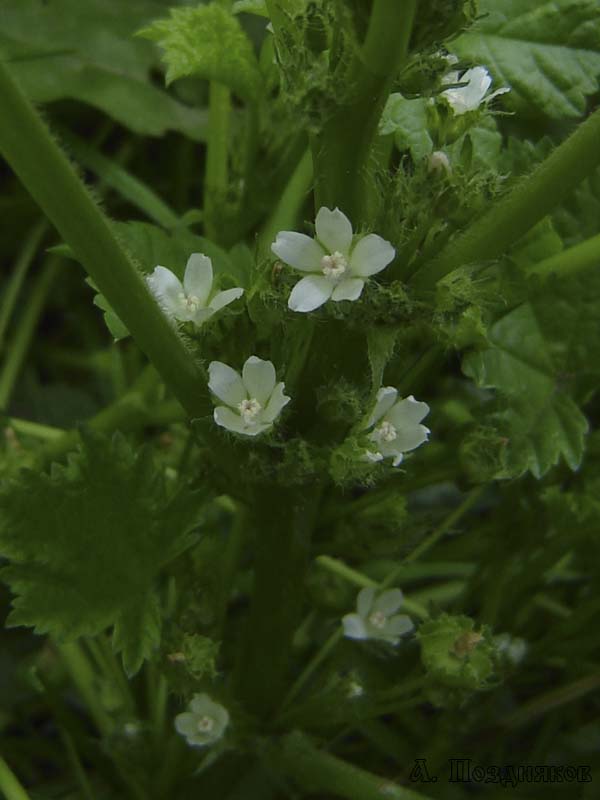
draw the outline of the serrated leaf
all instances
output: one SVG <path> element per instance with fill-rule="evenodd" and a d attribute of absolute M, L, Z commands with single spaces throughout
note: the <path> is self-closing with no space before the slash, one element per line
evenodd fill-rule
<path fill-rule="evenodd" d="M 433 142 L 428 131 L 427 102 L 424 98 L 412 99 L 407 99 L 397 92 L 389 97 L 382 116 L 378 132 L 382 135 L 393 134 L 396 145 L 400 151 L 408 149 L 415 161 L 421 160 L 433 151 Z"/>
<path fill-rule="evenodd" d="M 261 91 L 261 75 L 251 43 L 236 17 L 216 2 L 194 8 L 188 7 L 171 9 L 169 18 L 159 20 L 138 32 L 139 36 L 155 41 L 164 50 L 163 59 L 167 67 L 166 80 L 168 84 L 181 77 L 195 76 L 223 83 L 247 101 L 255 99 Z"/>
<path fill-rule="evenodd" d="M 50 3 L 43 0 L 0 0 L 0 47 L 13 73 L 29 97 L 36 103 L 48 103 L 68 98 L 92 105 L 135 132 L 146 135 L 160 136 L 171 130 L 179 131 L 195 141 L 204 140 L 207 123 L 207 112 L 186 106 L 171 95 L 153 84 L 151 74 L 156 62 L 155 50 L 148 43 L 132 39 L 132 33 L 156 14 L 157 6 L 154 0 L 90 0 L 54 0 Z"/>
<path fill-rule="evenodd" d="M 481 18 L 475 26 L 451 43 L 450 49 L 465 62 L 482 65 L 488 68 L 494 77 L 494 86 L 509 86 L 511 90 L 505 97 L 505 102 L 521 115 L 531 117 L 541 113 L 553 119 L 581 117 L 586 111 L 586 97 L 597 91 L 600 74 L 600 6 L 596 0 L 481 0 L 480 6 Z"/>
<path fill-rule="evenodd" d="M 508 402 L 508 407 L 500 416 L 507 430 L 509 461 L 517 475 L 529 470 L 537 479 L 542 476 L 563 457 L 571 469 L 576 469 L 581 461 L 588 423 L 576 404 L 561 385 L 561 375 L 556 366 L 552 344 L 545 338 L 531 303 L 523 303 L 496 321 L 488 330 L 488 338 L 491 346 L 484 350 L 467 355 L 463 362 L 463 371 L 481 387 L 497 389 Z"/>
<path fill-rule="evenodd" d="M 83 432 L 83 444 L 64 466 L 54 465 L 51 474 L 26 472 L 16 481 L 4 485 L 0 493 L 0 555 L 10 561 L 0 574 L 15 596 L 7 624 L 33 626 L 37 633 L 48 633 L 63 641 L 86 635 L 94 636 L 115 624 L 117 646 L 132 638 L 124 654 L 127 666 L 131 670 L 156 642 L 156 610 L 147 605 L 160 569 L 195 541 L 194 526 L 197 519 L 199 496 L 183 489 L 170 498 L 161 472 L 145 449 L 134 451 L 119 434 L 109 439 Z M 150 631 L 135 631 L 137 625 L 150 626 Z"/>
<path fill-rule="evenodd" d="M 126 673 L 130 677 L 137 673 L 145 660 L 149 659 L 160 643 L 161 629 L 161 612 L 159 598 L 153 590 L 146 596 L 121 611 L 114 625 L 112 641 L 114 651 L 122 655 L 123 666 Z"/>

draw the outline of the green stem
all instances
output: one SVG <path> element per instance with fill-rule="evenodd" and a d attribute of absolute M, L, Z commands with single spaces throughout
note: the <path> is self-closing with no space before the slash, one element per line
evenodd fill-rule
<path fill-rule="evenodd" d="M 46 125 L 10 75 L 4 63 L 0 61 L 0 101 L 4 116 L 12 124 L 0 126 L 0 151 L 29 192 L 51 221 L 95 282 L 101 292 L 124 323 L 141 349 L 145 352 L 190 415 L 196 417 L 205 415 L 210 409 L 208 390 L 199 370 L 180 338 L 150 293 L 142 277 L 118 243 L 109 224 L 64 154 L 52 137 Z"/>
<path fill-rule="evenodd" d="M 256 533 L 255 545 L 254 586 L 250 614 L 246 624 L 245 642 L 240 652 L 236 675 L 241 694 L 250 710 L 262 717 L 268 717 L 281 702 L 291 661 L 292 641 L 301 611 L 310 540 L 316 518 L 321 491 L 319 486 L 310 492 L 306 487 L 295 491 L 271 486 L 262 491 L 257 491 L 253 505 L 253 526 Z"/>
<path fill-rule="evenodd" d="M 219 83 L 212 81 L 210 85 L 209 92 L 209 134 L 208 132 L 204 207 L 205 233 L 212 240 L 216 242 L 219 238 L 219 219 L 228 184 L 228 162 L 229 134 L 231 110 L 231 96 L 229 88 Z"/>
<path fill-rule="evenodd" d="M 0 374 L 0 408 L 7 408 L 11 395 L 34 335 L 49 290 L 57 274 L 59 263 L 56 258 L 50 258 L 46 262 L 29 295 L 13 341 L 10 346 L 7 359 Z"/>
<path fill-rule="evenodd" d="M 29 421 L 11 417 L 5 421 L 5 426 L 13 429 L 16 434 L 34 438 L 49 442 L 57 440 L 64 436 L 66 432 L 62 429 Z"/>
<path fill-rule="evenodd" d="M 264 226 L 259 236 L 258 250 L 266 256 L 270 255 L 270 247 L 278 232 L 292 229 L 305 202 L 312 186 L 313 178 L 313 168 L 311 151 L 307 150 L 299 162 L 273 211 Z"/>
<path fill-rule="evenodd" d="M 347 800 L 380 800 L 384 797 L 393 800 L 428 800 L 425 796 L 346 762 L 334 756 L 317 749 L 306 736 L 297 731 L 284 738 L 282 744 L 273 750 L 273 759 L 309 793 L 322 793 L 328 796 L 347 798 Z"/>
<path fill-rule="evenodd" d="M 22 786 L 3 758 L 0 755 L 0 789 L 7 800 L 31 800 L 28 794 Z"/>
<path fill-rule="evenodd" d="M 240 505 L 235 505 L 234 513 L 223 555 L 221 567 L 221 577 L 219 591 L 219 595 L 217 599 L 216 628 L 219 638 L 222 634 L 233 584 L 242 551 L 247 520 L 246 510 Z"/>
<path fill-rule="evenodd" d="M 66 644 L 55 644 L 61 659 L 99 732 L 104 736 L 108 736 L 113 729 L 114 725 L 109 715 L 100 702 L 98 688 L 97 676 L 81 646 L 77 642 Z"/>
<path fill-rule="evenodd" d="M 528 176 L 521 180 L 505 195 L 491 205 L 487 212 L 466 231 L 452 239 L 436 258 L 417 272 L 413 278 L 415 285 L 421 289 L 428 289 L 450 272 L 464 265 L 494 259 L 500 256 L 517 240 L 526 233 L 544 217 L 600 163 L 600 108 L 582 124 L 561 144 Z"/>
<path fill-rule="evenodd" d="M 597 235 L 527 268 L 528 274 L 535 275 L 545 278 L 555 275 L 560 278 L 572 276 L 591 268 L 600 268 L 600 234 Z"/>
<path fill-rule="evenodd" d="M 311 143 L 315 168 L 316 206 L 340 207 L 354 220 L 359 221 L 367 203 L 368 193 L 367 164 L 372 144 L 377 132 L 377 127 L 393 78 L 406 58 L 416 8 L 417 0 L 374 0 L 368 29 L 364 44 L 355 58 L 345 82 L 349 94 Z"/>
<path fill-rule="evenodd" d="M 26 275 L 32 263 L 42 239 L 47 229 L 47 224 L 45 220 L 36 224 L 31 230 L 19 255 L 10 279 L 4 291 L 0 308 L 0 352 L 3 347 L 5 334 Z"/>

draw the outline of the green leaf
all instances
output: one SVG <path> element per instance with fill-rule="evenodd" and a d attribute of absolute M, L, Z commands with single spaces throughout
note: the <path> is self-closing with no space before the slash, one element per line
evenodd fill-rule
<path fill-rule="evenodd" d="M 30 98 L 37 103 L 48 103 L 68 98 L 92 105 L 133 131 L 145 135 L 160 136 L 173 129 L 198 142 L 204 139 L 207 119 L 205 111 L 190 108 L 152 83 L 151 72 L 157 62 L 154 48 L 144 41 L 132 39 L 132 33 L 156 14 L 157 6 L 154 0 L 105 0 L 54 0 L 50 3 L 39 0 L 0 0 L 0 48 L 13 73 Z"/>
<path fill-rule="evenodd" d="M 54 465 L 51 474 L 24 472 L 19 480 L 5 485 L 0 492 L 0 555 L 11 562 L 0 574 L 16 596 L 7 624 L 33 626 L 38 634 L 48 633 L 64 641 L 84 635 L 93 636 L 116 624 L 115 645 L 123 650 L 126 668 L 132 671 L 157 643 L 157 612 L 152 593 L 160 569 L 196 541 L 193 531 L 198 511 L 198 496 L 183 488 L 171 498 L 163 477 L 146 450 L 134 451 L 118 433 L 110 439 L 83 432 L 83 444 L 64 466 Z"/>
<path fill-rule="evenodd" d="M 161 633 L 161 612 L 159 598 L 155 592 L 150 592 L 147 596 L 134 603 L 120 613 L 114 626 L 112 641 L 114 651 L 122 655 L 123 666 L 126 673 L 130 677 L 138 672 L 145 660 L 149 659 L 160 643 Z"/>
<path fill-rule="evenodd" d="M 409 150 L 414 160 L 418 161 L 430 154 L 433 149 L 433 142 L 428 131 L 427 100 L 423 98 L 413 99 L 406 99 L 399 93 L 394 93 L 389 97 L 382 116 L 379 129 L 381 135 L 394 134 L 395 143 L 399 150 Z"/>
<path fill-rule="evenodd" d="M 257 61 L 250 41 L 237 19 L 219 4 L 213 3 L 195 7 L 172 8 L 170 18 L 158 20 L 148 27 L 138 32 L 139 36 L 155 41 L 164 50 L 163 59 L 167 66 L 166 80 L 168 84 L 179 78 L 193 75 L 224 84 L 246 100 L 254 100 L 261 91 L 261 77 Z"/>
<path fill-rule="evenodd" d="M 481 18 L 475 26 L 451 43 L 451 50 L 465 62 L 486 66 L 494 76 L 494 87 L 507 86 L 512 90 L 504 98 L 505 102 L 521 115 L 531 117 L 540 113 L 555 119 L 581 117 L 586 111 L 586 97 L 597 91 L 600 74 L 600 7 L 595 0 L 481 0 L 480 5 Z"/>
<path fill-rule="evenodd" d="M 233 5 L 232 10 L 234 14 L 245 13 L 252 14 L 263 17 L 269 18 L 269 14 L 265 0 L 236 0 Z"/>
<path fill-rule="evenodd" d="M 508 408 L 500 415 L 508 440 L 508 461 L 511 472 L 517 476 L 528 470 L 537 478 L 542 476 L 563 457 L 571 469 L 576 469 L 581 461 L 588 423 L 576 404 L 561 385 L 561 375 L 552 341 L 545 336 L 532 303 L 523 303 L 497 320 L 488 330 L 489 348 L 467 355 L 463 362 L 463 371 L 481 387 L 497 389 L 508 402 Z"/>

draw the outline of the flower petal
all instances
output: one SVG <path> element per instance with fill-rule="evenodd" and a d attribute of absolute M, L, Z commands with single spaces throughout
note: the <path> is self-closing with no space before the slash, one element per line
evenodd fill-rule
<path fill-rule="evenodd" d="M 333 282 L 324 276 L 316 276 L 308 276 L 300 280 L 294 287 L 288 300 L 288 306 L 291 310 L 299 312 L 309 312 L 323 305 L 331 296 L 334 286 Z"/>
<path fill-rule="evenodd" d="M 366 618 L 371 611 L 375 595 L 375 587 L 364 587 L 358 594 L 356 604 L 357 612 L 361 617 Z"/>
<path fill-rule="evenodd" d="M 383 455 L 379 452 L 365 451 L 364 455 L 361 458 L 361 460 L 368 461 L 372 463 L 376 463 L 383 460 Z"/>
<path fill-rule="evenodd" d="M 393 466 L 397 466 L 403 461 L 403 450 L 397 445 L 398 439 L 397 437 L 393 442 L 380 441 L 376 443 L 384 458 L 394 458 Z"/>
<path fill-rule="evenodd" d="M 239 374 L 229 366 L 221 362 L 214 361 L 209 364 L 209 388 L 217 397 L 230 406 L 235 407 L 245 399 L 247 399 L 246 390 Z"/>
<path fill-rule="evenodd" d="M 215 313 L 214 310 L 209 307 L 203 307 L 199 308 L 193 313 L 192 320 L 195 325 L 200 326 Z"/>
<path fill-rule="evenodd" d="M 174 720 L 174 725 L 177 732 L 186 737 L 194 736 L 197 732 L 197 717 L 196 713 L 184 712 L 177 715 Z"/>
<path fill-rule="evenodd" d="M 276 240 L 271 246 L 272 252 L 285 263 L 299 270 L 311 272 L 321 272 L 321 260 L 325 254 L 323 248 L 312 238 L 298 232 L 284 231 L 277 234 Z"/>
<path fill-rule="evenodd" d="M 181 301 L 180 296 L 184 291 L 181 283 L 172 271 L 162 266 L 156 266 L 153 272 L 147 276 L 147 283 L 150 290 L 162 307 L 165 312 L 178 319 L 186 319 L 189 317 L 183 313 L 184 307 Z"/>
<path fill-rule="evenodd" d="M 351 224 L 345 214 L 336 207 L 333 211 L 325 207 L 321 207 L 317 214 L 315 222 L 316 234 L 319 240 L 328 252 L 332 253 L 337 251 L 347 256 L 351 247 L 353 233 Z"/>
<path fill-rule="evenodd" d="M 271 361 L 261 359 L 256 356 L 250 356 L 246 361 L 243 367 L 242 374 L 242 379 L 248 395 L 251 398 L 255 398 L 261 405 L 264 408 L 272 393 L 276 382 L 276 374 L 274 366 Z"/>
<path fill-rule="evenodd" d="M 368 638 L 369 636 L 365 623 L 361 616 L 355 613 L 345 615 L 342 619 L 342 623 L 345 636 L 352 639 L 363 640 Z"/>
<path fill-rule="evenodd" d="M 361 239 L 356 245 L 353 250 L 350 259 L 350 267 L 352 275 L 356 276 L 365 277 L 375 274 L 383 270 L 395 257 L 395 250 L 391 243 L 385 240 L 377 234 L 369 234 Z"/>
<path fill-rule="evenodd" d="M 373 611 L 381 611 L 387 616 L 394 614 L 401 606 L 403 602 L 403 592 L 399 589 L 391 589 L 383 592 L 376 599 L 373 605 Z"/>
<path fill-rule="evenodd" d="M 415 449 L 428 440 L 429 429 L 422 425 L 418 425 L 414 427 L 408 427 L 401 429 L 397 429 L 397 436 L 393 443 L 400 452 L 404 453 Z"/>
<path fill-rule="evenodd" d="M 192 712 L 197 715 L 205 715 L 212 716 L 213 708 L 215 704 L 206 693 L 196 693 L 193 697 L 189 704 L 189 707 Z"/>
<path fill-rule="evenodd" d="M 394 404 L 396 402 L 398 395 L 398 391 L 393 387 L 383 387 L 377 392 L 376 404 L 368 423 L 367 427 L 374 425 Z"/>
<path fill-rule="evenodd" d="M 397 402 L 391 409 L 387 415 L 387 419 L 397 428 L 402 428 L 420 423 L 430 411 L 429 407 L 426 403 L 415 400 L 414 396 L 410 395 L 404 399 Z"/>
<path fill-rule="evenodd" d="M 212 286 L 213 280 L 213 271 L 211 259 L 203 254 L 195 253 L 189 257 L 185 270 L 183 284 L 185 293 L 189 297 L 193 296 L 197 298 L 202 306 L 206 305 Z"/>
<path fill-rule="evenodd" d="M 217 292 L 211 300 L 208 306 L 215 312 L 242 296 L 244 289 L 237 287 L 223 291 Z"/>
<path fill-rule="evenodd" d="M 241 416 L 228 407 L 224 406 L 217 406 L 214 410 L 213 417 L 216 424 L 232 432 L 250 436 L 255 436 L 260 434 L 270 428 L 272 424 L 256 424 L 252 425 L 245 423 Z"/>
<path fill-rule="evenodd" d="M 364 287 L 364 281 L 360 278 L 349 278 L 336 285 L 332 293 L 332 301 L 341 301 L 345 300 L 354 301 L 360 297 Z"/>
<path fill-rule="evenodd" d="M 291 398 L 283 393 L 285 388 L 283 382 L 279 382 L 275 387 L 268 402 L 266 407 L 260 417 L 260 422 L 272 423 L 277 417 L 285 405 L 289 402 Z"/>
<path fill-rule="evenodd" d="M 414 623 L 407 615 L 397 615 L 389 619 L 384 628 L 384 634 L 392 636 L 400 636 L 414 629 Z"/>

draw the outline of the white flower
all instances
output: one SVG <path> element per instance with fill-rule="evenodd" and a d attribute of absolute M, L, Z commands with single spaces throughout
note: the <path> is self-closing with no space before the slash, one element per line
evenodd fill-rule
<path fill-rule="evenodd" d="M 447 89 L 441 92 L 441 96 L 446 100 L 451 107 L 455 115 L 460 115 L 477 109 L 483 102 L 487 103 L 497 96 L 510 91 L 510 88 L 501 88 L 485 96 L 493 80 L 484 66 L 478 66 L 467 70 L 461 76 L 459 71 L 454 70 L 446 74 L 442 79 L 442 84 L 449 84 L 466 83 L 466 85 Z"/>
<path fill-rule="evenodd" d="M 449 174 L 452 170 L 449 159 L 446 153 L 438 150 L 431 153 L 428 158 L 428 168 L 430 172 L 444 172 Z"/>
<path fill-rule="evenodd" d="M 227 405 L 215 407 L 214 419 L 217 424 L 231 431 L 250 436 L 255 436 L 269 429 L 284 407 L 291 399 L 283 393 L 284 382 L 276 383 L 276 373 L 272 362 L 263 360 L 255 356 L 250 356 L 243 366 L 242 376 L 226 364 L 216 361 L 211 362 L 209 366 L 209 389 Z"/>
<path fill-rule="evenodd" d="M 212 744 L 222 737 L 229 722 L 229 713 L 223 706 L 214 702 L 207 694 L 195 694 L 188 706 L 189 710 L 176 716 L 174 723 L 176 731 L 185 737 L 189 745 L 202 747 Z"/>
<path fill-rule="evenodd" d="M 240 288 L 234 288 L 219 292 L 212 293 L 213 273 L 211 258 L 199 253 L 193 253 L 188 260 L 182 284 L 172 271 L 162 266 L 157 266 L 147 278 L 148 286 L 166 314 L 174 319 L 184 322 L 190 321 L 199 326 L 217 311 L 241 296 L 244 290 Z"/>
<path fill-rule="evenodd" d="M 378 391 L 375 407 L 366 428 L 374 427 L 368 438 L 377 446 L 376 452 L 368 451 L 365 455 L 366 459 L 372 461 L 379 461 L 389 457 L 393 458 L 393 466 L 397 466 L 402 462 L 403 453 L 415 449 L 428 439 L 429 429 L 419 423 L 430 412 L 427 404 L 416 400 L 412 395 L 398 401 L 398 391 L 392 387 L 383 387 Z"/>
<path fill-rule="evenodd" d="M 353 246 L 353 232 L 350 220 L 337 208 L 333 210 L 323 207 L 317 213 L 315 224 L 316 239 L 297 232 L 283 231 L 277 234 L 276 240 L 271 247 L 274 254 L 284 262 L 300 271 L 310 273 L 295 285 L 288 300 L 289 309 L 300 312 L 309 312 L 321 306 L 327 301 L 358 300 L 363 290 L 366 278 L 383 270 L 394 259 L 395 251 L 391 244 L 375 233 L 361 237 Z"/>
<path fill-rule="evenodd" d="M 345 637 L 359 640 L 372 639 L 382 640 L 394 645 L 398 644 L 402 635 L 412 630 L 414 625 L 408 616 L 394 614 L 403 604 L 403 595 L 400 589 L 387 590 L 377 596 L 374 588 L 368 587 L 361 590 L 357 596 L 356 613 L 346 614 L 342 620 Z"/>

